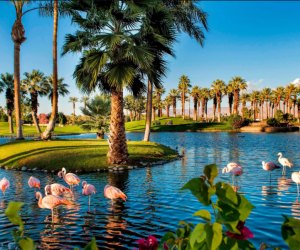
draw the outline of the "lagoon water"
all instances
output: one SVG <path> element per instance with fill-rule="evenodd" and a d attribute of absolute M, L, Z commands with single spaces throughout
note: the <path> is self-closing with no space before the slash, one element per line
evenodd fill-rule
<path fill-rule="evenodd" d="M 69 208 L 60 207 L 55 214 L 53 225 L 51 221 L 51 211 L 38 208 L 33 191 L 27 185 L 28 178 L 33 174 L 41 180 L 42 186 L 54 182 L 64 183 L 56 174 L 35 173 L 0 170 L 0 178 L 5 177 L 11 181 L 11 186 L 4 198 L 0 193 L 0 246 L 12 241 L 11 231 L 14 227 L 10 224 L 4 214 L 5 208 L 10 200 L 25 202 L 21 215 L 25 222 L 25 234 L 37 241 L 39 249 L 72 249 L 76 247 L 83 247 L 95 235 L 98 245 L 102 249 L 132 249 L 137 246 L 135 240 L 150 235 L 154 235 L 159 238 L 167 232 L 176 228 L 179 220 L 184 220 L 197 223 L 198 219 L 192 216 L 194 212 L 204 207 L 187 191 L 178 191 L 189 179 L 202 175 L 204 165 L 216 163 L 220 170 L 229 162 L 233 161 L 241 164 L 244 168 L 244 173 L 239 179 L 240 193 L 244 194 L 252 203 L 255 207 L 245 225 L 250 228 L 254 234 L 255 238 L 251 240 L 257 248 L 262 242 L 288 249 L 281 237 L 281 225 L 283 221 L 282 214 L 292 216 L 300 219 L 300 205 L 297 201 L 297 195 L 296 184 L 290 181 L 291 171 L 300 171 L 300 133 L 278 133 L 274 134 L 256 133 L 227 133 L 154 133 L 150 136 L 152 140 L 180 150 L 185 148 L 185 158 L 167 164 L 136 169 L 122 173 L 102 173 L 78 174 L 81 179 L 93 184 L 98 191 L 96 195 L 92 196 L 92 204 L 89 213 L 88 198 L 81 195 L 81 188 L 76 186 L 74 205 Z M 273 171 L 270 182 L 269 173 L 262 170 L 261 160 L 277 162 L 277 152 L 282 152 L 284 156 L 293 161 L 295 167 L 291 170 L 287 169 L 287 176 L 282 176 L 281 170 Z M 113 204 L 103 196 L 103 188 L 108 183 L 117 186 L 127 194 L 128 198 L 127 202 L 117 202 Z M 131 140 L 140 140 L 144 135 L 140 133 L 128 133 L 127 138 Z M 62 136 L 62 138 L 95 138 L 94 134 L 84 134 L 77 136 Z M 221 173 L 217 180 L 231 182 L 231 177 Z"/>

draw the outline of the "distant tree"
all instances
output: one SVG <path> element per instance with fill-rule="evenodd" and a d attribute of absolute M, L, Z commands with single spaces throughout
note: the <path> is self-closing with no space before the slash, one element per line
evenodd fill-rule
<path fill-rule="evenodd" d="M 269 116 L 269 112 L 270 114 L 269 108 L 270 104 L 269 106 L 270 97 L 272 92 L 271 88 L 264 88 L 261 93 L 261 94 L 263 97 L 266 103 L 266 116 L 268 120 Z"/>
<path fill-rule="evenodd" d="M 218 122 L 221 122 L 221 104 L 223 95 L 226 93 L 226 85 L 224 81 L 219 79 L 216 79 L 212 84 L 212 89 L 216 96 L 217 105 L 218 111 Z"/>
<path fill-rule="evenodd" d="M 6 109 L 8 118 L 9 128 L 10 133 L 13 134 L 14 132 L 13 121 L 12 116 L 14 109 L 14 79 L 12 74 L 7 73 L 5 74 L 1 74 L 0 81 L 0 92 L 5 91 L 6 105 Z"/>
<path fill-rule="evenodd" d="M 41 113 L 40 115 L 39 113 L 38 120 L 39 118 L 39 123 L 42 124 L 48 124 L 49 120 L 49 116 L 47 114 L 43 113 Z"/>
<path fill-rule="evenodd" d="M 64 82 L 64 78 L 59 78 L 57 82 L 57 89 L 58 97 L 61 96 L 63 97 L 69 94 L 69 90 L 68 89 L 69 85 L 65 83 Z M 53 86 L 53 75 L 50 76 L 46 78 L 47 83 L 47 87 L 48 99 L 51 100 L 51 105 L 53 105 L 53 95 L 54 91 Z"/>
<path fill-rule="evenodd" d="M 89 97 L 87 96 L 82 96 L 81 100 L 80 101 L 82 104 L 83 102 L 83 108 L 86 109 L 86 105 L 89 99 Z"/>
<path fill-rule="evenodd" d="M 202 114 L 201 115 L 203 119 L 204 117 L 206 121 L 207 119 L 207 105 L 208 101 L 210 98 L 210 90 L 207 88 L 200 88 L 200 96 L 199 94 L 201 101 L 202 110 Z"/>
<path fill-rule="evenodd" d="M 193 120 L 195 121 L 197 120 L 197 116 L 198 112 L 197 113 L 198 102 L 200 99 L 200 88 L 198 86 L 194 86 L 192 89 L 190 94 L 193 99 Z"/>
<path fill-rule="evenodd" d="M 176 109 L 177 99 L 179 98 L 179 94 L 178 90 L 174 89 L 171 89 L 169 93 L 170 98 L 172 99 L 173 115 L 175 118 L 176 116 Z"/>
<path fill-rule="evenodd" d="M 182 110 L 182 118 L 185 119 L 185 107 L 186 95 L 190 87 L 191 87 L 190 80 L 186 75 L 182 75 L 179 80 L 178 88 L 180 95 L 181 93 Z"/>
<path fill-rule="evenodd" d="M 240 92 L 241 90 L 245 90 L 247 88 L 247 84 L 245 80 L 241 77 L 240 76 L 236 76 L 231 79 L 229 83 L 231 87 L 234 97 L 234 103 L 233 112 L 234 114 L 238 114 L 239 102 L 239 98 Z"/>
<path fill-rule="evenodd" d="M 69 100 L 70 103 L 72 103 L 73 109 L 73 117 L 74 119 L 73 124 L 74 124 L 76 116 L 75 109 L 76 111 L 76 103 L 79 101 L 77 97 L 70 97 Z"/>
<path fill-rule="evenodd" d="M 170 108 L 173 102 L 172 103 L 172 99 L 169 94 L 164 100 L 164 106 L 166 110 L 166 115 L 168 119 L 170 116 Z"/>
<path fill-rule="evenodd" d="M 106 96 L 101 95 L 97 95 L 91 100 L 86 103 L 86 108 L 81 108 L 82 113 L 88 118 L 86 120 L 81 122 L 80 125 L 83 129 L 88 131 L 95 130 L 97 135 L 97 139 L 102 139 L 104 138 L 104 134 L 109 131 L 108 130 L 109 124 L 108 124 L 110 113 L 110 99 Z"/>

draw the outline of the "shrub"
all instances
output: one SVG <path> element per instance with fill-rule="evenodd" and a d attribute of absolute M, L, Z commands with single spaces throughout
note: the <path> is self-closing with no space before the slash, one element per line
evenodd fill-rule
<path fill-rule="evenodd" d="M 280 122 L 275 118 L 270 118 L 267 120 L 267 124 L 272 127 L 279 127 L 280 126 Z"/>
<path fill-rule="evenodd" d="M 49 118 L 47 114 L 43 113 L 42 113 L 38 116 L 39 122 L 39 124 L 48 124 L 49 120 Z"/>
<path fill-rule="evenodd" d="M 61 125 L 65 125 L 67 122 L 67 117 L 61 112 L 60 112 L 57 114 L 56 123 L 59 123 Z"/>
<path fill-rule="evenodd" d="M 8 117 L 4 111 L 4 110 L 1 106 L 0 108 L 0 122 L 7 122 L 8 121 Z"/>
<path fill-rule="evenodd" d="M 161 122 L 159 121 L 153 121 L 153 125 L 161 125 Z"/>
<path fill-rule="evenodd" d="M 228 122 L 230 126 L 234 129 L 237 129 L 242 127 L 244 123 L 244 119 L 239 115 L 230 115 L 228 118 Z"/>

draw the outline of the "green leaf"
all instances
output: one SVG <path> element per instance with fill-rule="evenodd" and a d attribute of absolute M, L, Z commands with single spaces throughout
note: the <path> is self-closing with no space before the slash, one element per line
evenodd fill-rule
<path fill-rule="evenodd" d="M 195 249 L 195 245 L 196 243 L 200 243 L 205 240 L 206 234 L 204 230 L 205 226 L 205 224 L 201 223 L 199 224 L 197 224 L 190 236 L 190 240 L 189 242 L 192 249 Z"/>
<path fill-rule="evenodd" d="M 205 220 L 210 221 L 211 221 L 211 215 L 209 211 L 207 210 L 200 210 L 196 212 L 192 215 L 200 217 Z"/>
<path fill-rule="evenodd" d="M 93 236 L 92 240 L 88 243 L 88 245 L 84 247 L 84 250 L 99 250 L 97 246 L 96 240 Z"/>
<path fill-rule="evenodd" d="M 237 250 L 239 249 L 238 246 L 237 240 L 235 239 L 229 238 L 231 237 L 224 236 L 221 244 L 219 250 Z"/>
<path fill-rule="evenodd" d="M 248 250 L 256 250 L 256 249 L 252 243 L 250 241 L 246 240 L 239 240 L 237 241 L 239 248 L 239 249 Z"/>
<path fill-rule="evenodd" d="M 240 214 L 238 210 L 231 206 L 219 200 L 217 204 L 218 208 L 219 206 L 217 217 L 217 222 L 224 224 L 231 232 L 237 233 L 239 234 L 240 233 L 238 229 L 236 228 L 240 219 Z"/>
<path fill-rule="evenodd" d="M 207 178 L 209 183 L 212 185 L 213 185 L 214 180 L 218 175 L 218 169 L 216 165 L 214 164 L 209 164 L 211 165 L 206 165 L 204 169 L 204 174 L 205 174 Z"/>
<path fill-rule="evenodd" d="M 222 224 L 216 222 L 217 223 L 210 224 L 208 222 L 205 226 L 206 236 L 206 240 L 208 247 L 208 249 L 213 250 L 217 249 L 220 245 L 222 241 Z"/>
<path fill-rule="evenodd" d="M 20 202 L 16 202 L 10 201 L 5 211 L 5 215 L 7 216 L 11 223 L 15 225 L 19 225 L 21 227 L 23 226 L 23 222 L 19 214 L 19 212 L 24 203 Z"/>
<path fill-rule="evenodd" d="M 238 195 L 232 188 L 229 184 L 221 182 L 218 182 L 216 185 L 216 194 L 218 197 L 218 199 L 225 203 L 234 204 L 234 205 L 238 205 Z"/>
<path fill-rule="evenodd" d="M 25 237 L 18 241 L 19 247 L 23 250 L 35 250 L 36 248 L 34 243 L 32 239 L 27 237 Z"/>
<path fill-rule="evenodd" d="M 298 250 L 300 245 L 300 220 L 295 218 L 284 216 L 285 219 L 281 229 L 282 236 L 285 241 L 288 245 L 291 250 Z"/>
<path fill-rule="evenodd" d="M 183 189 L 189 189 L 192 193 L 203 205 L 207 206 L 211 204 L 211 202 L 210 197 L 215 193 L 215 189 L 211 187 L 208 186 L 203 178 L 193 178 L 193 179 L 186 183 L 182 188 Z"/>
<path fill-rule="evenodd" d="M 239 201 L 238 210 L 240 214 L 240 220 L 242 221 L 246 221 L 251 212 L 254 207 L 243 195 L 238 194 Z"/>

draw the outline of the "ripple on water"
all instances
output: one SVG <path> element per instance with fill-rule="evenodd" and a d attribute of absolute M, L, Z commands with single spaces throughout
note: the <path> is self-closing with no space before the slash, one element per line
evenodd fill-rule
<path fill-rule="evenodd" d="M 11 182 L 11 186 L 5 197 L 0 196 L 0 242 L 6 244 L 12 240 L 11 235 L 13 227 L 4 215 L 4 210 L 10 200 L 21 201 L 25 202 L 22 214 L 25 224 L 26 235 L 32 237 L 38 244 L 38 249 L 72 249 L 76 247 L 83 247 L 94 235 L 101 249 L 126 249 L 136 247 L 136 240 L 151 234 L 159 238 L 169 230 L 173 230 L 177 227 L 179 220 L 186 220 L 197 223 L 198 219 L 192 216 L 195 211 L 203 208 L 196 199 L 186 190 L 182 191 L 178 190 L 190 179 L 201 175 L 206 164 L 217 163 L 220 172 L 227 163 L 232 161 L 240 163 L 244 168 L 244 173 L 238 180 L 239 191 L 249 199 L 255 207 L 246 224 L 253 232 L 255 237 L 252 241 L 258 247 L 263 242 L 286 248 L 281 236 L 282 214 L 300 218 L 300 204 L 296 199 L 296 185 L 291 182 L 289 169 L 287 176 L 282 176 L 280 170 L 274 171 L 271 176 L 262 169 L 261 161 L 272 161 L 277 162 L 277 153 L 281 152 L 293 161 L 295 166 L 293 170 L 300 171 L 299 140 L 299 133 L 277 134 L 246 134 L 224 133 L 152 133 L 152 140 L 178 149 L 185 148 L 185 157 L 177 161 L 150 168 L 137 169 L 120 174 L 102 173 L 83 174 L 79 177 L 96 186 L 97 192 L 91 199 L 92 203 L 89 210 L 88 205 L 88 198 L 81 195 L 81 188 L 77 186 L 74 198 L 74 205 L 68 208 L 62 207 L 56 210 L 52 224 L 51 211 L 39 209 L 35 200 L 34 191 L 27 186 L 27 179 L 34 173 L 0 170 L 0 177 L 7 177 Z M 103 197 L 103 188 L 108 183 L 117 186 L 127 194 L 129 200 L 125 203 L 121 202 L 112 202 Z M 36 172 L 34 175 L 40 179 L 42 186 L 53 182 L 64 183 L 55 175 Z M 142 140 L 142 133 L 129 133 L 127 137 L 131 140 Z M 219 174 L 218 180 L 232 183 L 231 176 Z M 80 135 L 80 138 L 90 137 L 95 135 Z"/>

